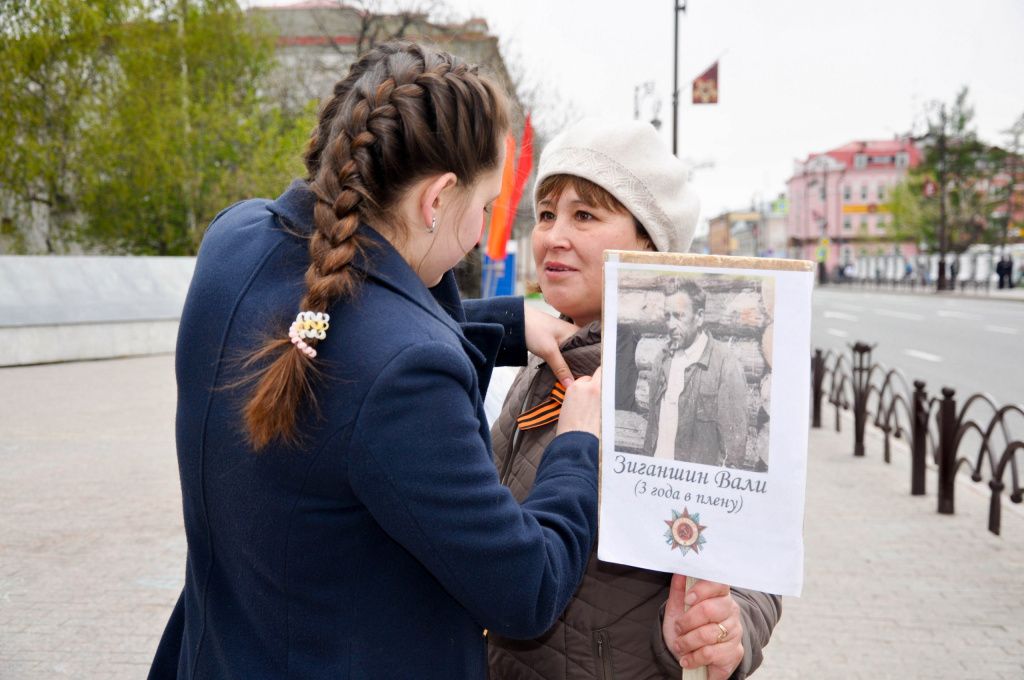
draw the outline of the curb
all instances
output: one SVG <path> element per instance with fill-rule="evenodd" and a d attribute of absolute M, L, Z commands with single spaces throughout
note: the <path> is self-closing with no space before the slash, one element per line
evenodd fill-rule
<path fill-rule="evenodd" d="M 898 289 L 826 284 L 822 285 L 815 283 L 815 290 L 846 291 L 852 292 L 877 293 L 892 295 L 900 295 L 908 297 L 943 296 L 947 299 L 982 300 L 1014 302 L 1024 302 L 1024 291 L 1014 295 L 987 294 L 972 292 L 961 292 L 947 291 L 942 293 L 932 290 L 925 292 L 920 292 Z"/>

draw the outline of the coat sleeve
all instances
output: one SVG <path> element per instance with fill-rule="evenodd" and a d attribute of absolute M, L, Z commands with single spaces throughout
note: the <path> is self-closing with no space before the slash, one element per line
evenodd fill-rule
<path fill-rule="evenodd" d="M 639 340 L 639 336 L 634 329 L 624 324 L 620 324 L 617 329 L 616 358 L 615 409 L 637 410 L 635 398 L 635 393 L 639 375 L 635 357 Z"/>
<path fill-rule="evenodd" d="M 486 435 L 477 416 L 475 375 L 464 354 L 450 346 L 437 342 L 417 344 L 399 353 L 380 374 L 369 391 L 355 423 L 350 444 L 349 478 L 354 491 L 386 532 L 412 553 L 473 616 L 479 625 L 511 638 L 534 638 L 548 629 L 567 605 L 584 572 L 596 532 L 597 496 L 597 437 L 574 431 L 555 438 L 545 451 L 532 492 L 520 506 L 498 479 Z"/>
<path fill-rule="evenodd" d="M 731 587 L 731 593 L 740 610 L 740 616 L 743 628 L 743 641 L 744 657 L 728 680 L 744 680 L 760 666 L 763 660 L 763 649 L 768 644 L 773 630 L 781 615 L 781 597 L 761 592 Z M 668 648 L 663 638 L 662 627 L 665 606 L 663 602 L 652 632 L 652 647 L 666 679 L 679 677 L 681 668 L 676 657 Z"/>
<path fill-rule="evenodd" d="M 462 301 L 467 321 L 475 323 L 493 323 L 503 325 L 504 335 L 496 360 L 497 366 L 524 366 L 527 361 L 527 352 L 525 336 L 524 301 L 523 297 L 495 297 L 483 299 Z"/>
<path fill-rule="evenodd" d="M 752 674 L 763 662 L 763 649 L 768 644 L 773 630 L 781 616 L 781 597 L 756 591 L 736 588 L 732 588 L 733 596 L 739 606 L 744 631 L 743 635 L 744 659 L 729 680 L 742 680 Z"/>

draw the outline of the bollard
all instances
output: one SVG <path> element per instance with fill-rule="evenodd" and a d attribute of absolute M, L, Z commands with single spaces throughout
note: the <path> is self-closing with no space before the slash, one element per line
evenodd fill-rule
<path fill-rule="evenodd" d="M 871 354 L 872 346 L 858 342 L 851 347 L 854 353 L 853 377 L 855 441 L 854 456 L 860 457 L 864 455 L 864 436 L 867 417 L 866 416 Z"/>
<path fill-rule="evenodd" d="M 911 495 L 926 495 L 926 462 L 927 440 L 927 395 L 925 389 L 925 381 L 915 380 L 913 397 L 912 424 Z"/>
<path fill-rule="evenodd" d="M 988 528 L 990 532 L 996 535 L 1000 535 L 1001 515 L 1001 494 L 1004 488 L 1002 481 L 993 479 L 988 483 L 991 491 L 990 504 L 989 521 Z"/>
<path fill-rule="evenodd" d="M 938 489 L 938 513 L 943 514 L 954 514 L 954 486 L 956 467 L 956 410 L 955 389 L 945 387 L 941 389 L 943 396 L 938 415 L 939 432 Z"/>
<path fill-rule="evenodd" d="M 821 428 L 821 414 L 823 394 L 824 368 L 824 361 L 822 349 L 816 349 L 812 362 L 813 411 L 812 416 L 812 428 Z"/>
<path fill-rule="evenodd" d="M 841 421 L 840 417 L 841 413 L 841 406 L 837 399 L 834 412 L 835 432 L 841 432 Z"/>
<path fill-rule="evenodd" d="M 1024 451 L 1024 441 L 1013 441 L 1008 444 L 993 472 L 993 479 L 988 483 L 992 492 L 990 502 L 989 525 L 989 531 L 996 535 L 1000 535 L 1001 515 L 1001 495 L 1005 487 L 1002 479 L 1007 467 L 1011 462 L 1018 451 Z M 1015 472 L 1013 476 L 1013 490 L 1010 495 L 1010 500 L 1015 503 L 1020 503 L 1024 500 L 1024 496 L 1016 480 Z"/>

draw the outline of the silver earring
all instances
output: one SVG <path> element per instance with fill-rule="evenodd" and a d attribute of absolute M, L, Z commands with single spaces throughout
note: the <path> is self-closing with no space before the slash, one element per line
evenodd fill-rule
<path fill-rule="evenodd" d="M 436 218 L 436 214 L 432 219 L 430 227 L 426 229 L 427 233 L 433 234 L 436 230 L 437 226 Z"/>

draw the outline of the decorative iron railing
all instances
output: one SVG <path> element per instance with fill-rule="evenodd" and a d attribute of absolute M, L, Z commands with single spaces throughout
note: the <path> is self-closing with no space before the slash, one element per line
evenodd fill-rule
<path fill-rule="evenodd" d="M 999 406 L 988 394 L 972 394 L 958 409 L 955 389 L 943 386 L 940 396 L 928 397 L 925 381 L 910 381 L 902 371 L 871 362 L 872 345 L 858 342 L 850 346 L 851 355 L 816 349 L 811 359 L 812 393 L 812 427 L 821 428 L 825 400 L 834 407 L 836 432 L 841 431 L 841 412 L 851 410 L 854 422 L 853 456 L 865 456 L 865 432 L 869 421 L 881 431 L 883 442 L 883 461 L 891 463 L 891 438 L 907 440 L 911 455 L 910 494 L 926 495 L 926 470 L 929 458 L 938 471 L 937 509 L 940 514 L 954 514 L 955 478 L 961 467 L 970 468 L 970 478 L 975 482 L 987 482 L 990 490 L 989 531 L 1000 534 L 1003 491 L 1008 489 L 1010 501 L 1019 504 L 1024 500 L 1018 459 L 1024 459 L 1024 407 L 1014 404 Z"/>

